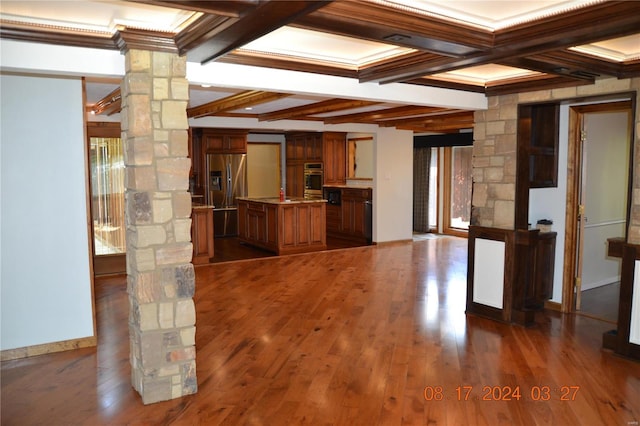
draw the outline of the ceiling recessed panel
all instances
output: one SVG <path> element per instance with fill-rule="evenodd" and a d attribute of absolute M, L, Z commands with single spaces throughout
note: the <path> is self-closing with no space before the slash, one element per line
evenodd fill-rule
<path fill-rule="evenodd" d="M 592 0 L 556 0 L 534 1 L 469 1 L 447 0 L 392 0 L 388 2 L 397 4 L 447 19 L 491 30 L 500 29 L 585 6 L 600 2 Z"/>
<path fill-rule="evenodd" d="M 404 54 L 413 50 L 388 44 L 374 42 L 291 27 L 282 27 L 244 46 L 240 51 L 249 51 L 296 58 L 318 62 L 329 63 L 356 68 L 386 58 Z"/>
<path fill-rule="evenodd" d="M 108 2 L 100 1 L 13 1 L 1 0 L 1 17 L 6 20 L 24 22 L 40 25 L 73 28 L 91 31 L 108 32 L 113 32 L 118 24 L 132 28 L 171 32 L 177 32 L 184 23 L 194 16 L 194 12 L 166 7 L 160 7 L 142 3 L 133 3 L 122 1 L 112 1 Z"/>
<path fill-rule="evenodd" d="M 587 45 L 577 46 L 571 49 L 578 52 L 618 62 L 622 62 L 640 59 L 640 34 L 630 36 L 612 39 L 598 42 Z"/>
<path fill-rule="evenodd" d="M 505 80 L 541 74 L 529 70 L 494 64 L 485 65 L 470 67 L 454 71 L 432 75 L 431 77 L 441 80 L 484 86 L 484 85 L 493 81 Z"/>

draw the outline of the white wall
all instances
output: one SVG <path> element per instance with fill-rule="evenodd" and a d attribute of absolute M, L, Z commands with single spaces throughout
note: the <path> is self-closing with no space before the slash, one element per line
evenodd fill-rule
<path fill-rule="evenodd" d="M 0 173 L 1 179 L 0 233 L 1 277 L 0 285 L 1 327 L 0 349 L 4 350 L 93 336 L 93 320 L 85 178 L 85 146 L 83 123 L 82 85 L 79 79 L 43 78 L 4 75 L 0 77 L 1 93 Z"/>
<path fill-rule="evenodd" d="M 374 142 L 374 179 L 373 204 L 374 210 L 373 221 L 374 225 L 373 234 L 373 241 L 380 242 L 403 240 L 410 240 L 412 236 L 413 206 L 413 135 L 412 131 L 398 130 L 391 128 L 381 128 L 375 133 Z"/>
<path fill-rule="evenodd" d="M 586 159 L 586 177 L 584 201 L 586 218 L 584 235 L 582 281 L 582 291 L 619 281 L 621 270 L 621 259 L 607 257 L 607 238 L 625 236 L 626 222 L 630 142 L 629 129 L 629 116 L 627 112 L 585 113 L 586 141 L 585 145 Z"/>

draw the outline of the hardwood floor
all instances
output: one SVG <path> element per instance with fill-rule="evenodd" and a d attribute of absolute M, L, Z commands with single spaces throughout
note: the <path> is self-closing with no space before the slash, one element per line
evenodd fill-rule
<path fill-rule="evenodd" d="M 581 308 L 580 312 L 585 315 L 589 315 L 613 323 L 617 323 L 618 317 L 620 282 L 583 291 L 581 297 Z"/>
<path fill-rule="evenodd" d="M 544 312 L 530 329 L 465 315 L 466 271 L 466 240 L 450 237 L 210 265 L 196 268 L 197 350 L 198 394 L 145 407 L 130 384 L 126 289 L 124 277 L 103 278 L 97 281 L 98 347 L 1 363 L 1 425 L 121 425 L 128 424 L 163 425 L 410 425 L 634 425 L 640 420 L 640 364 L 601 349 L 602 333 L 610 329 L 611 324 L 582 316 Z"/>
<path fill-rule="evenodd" d="M 214 239 L 214 256 L 211 260 L 211 263 L 216 263 L 276 256 L 276 254 L 256 247 L 241 243 L 237 237 L 219 237 Z M 357 244 L 344 240 L 335 238 L 327 237 L 327 249 L 330 250 L 360 246 L 362 244 Z"/>

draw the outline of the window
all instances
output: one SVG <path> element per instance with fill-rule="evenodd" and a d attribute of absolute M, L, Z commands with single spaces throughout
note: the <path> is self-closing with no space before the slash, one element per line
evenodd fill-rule
<path fill-rule="evenodd" d="M 429 184 L 429 196 L 428 205 L 429 211 L 428 215 L 429 221 L 429 229 L 437 233 L 438 225 L 438 182 L 439 176 L 438 174 L 439 148 L 431 148 Z"/>
<path fill-rule="evenodd" d="M 449 234 L 458 235 L 466 235 L 470 224 L 472 179 L 472 146 L 462 146 L 460 147 L 451 147 L 445 148 L 445 199 L 444 232 Z"/>
<path fill-rule="evenodd" d="M 126 252 L 124 213 L 124 163 L 122 142 L 120 138 L 96 137 L 90 137 L 91 197 L 95 255 L 101 255 L 122 253 Z"/>

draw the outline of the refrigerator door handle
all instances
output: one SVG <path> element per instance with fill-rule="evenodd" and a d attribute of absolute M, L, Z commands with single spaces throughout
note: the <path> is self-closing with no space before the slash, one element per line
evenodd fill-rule
<path fill-rule="evenodd" d="M 233 205 L 232 194 L 232 185 L 231 168 L 231 164 L 227 162 L 227 206 Z"/>

